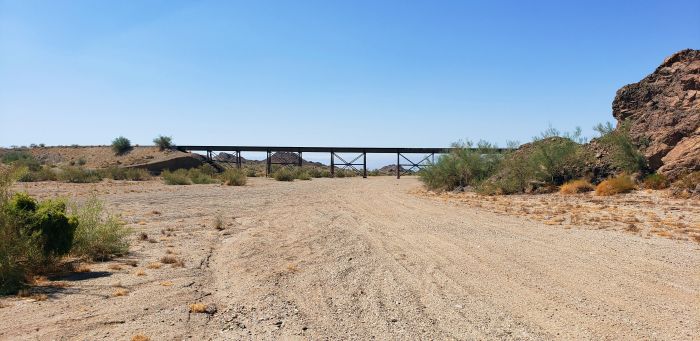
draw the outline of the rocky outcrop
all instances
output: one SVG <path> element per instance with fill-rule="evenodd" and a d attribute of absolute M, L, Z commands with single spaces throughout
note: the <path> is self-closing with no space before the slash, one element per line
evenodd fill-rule
<path fill-rule="evenodd" d="M 700 169 L 700 50 L 687 49 L 670 56 L 652 73 L 639 82 L 622 87 L 617 93 L 613 103 L 613 115 L 619 123 L 629 121 L 631 136 L 637 144 L 641 146 L 652 170 L 657 170 L 673 179 L 686 172 Z"/>

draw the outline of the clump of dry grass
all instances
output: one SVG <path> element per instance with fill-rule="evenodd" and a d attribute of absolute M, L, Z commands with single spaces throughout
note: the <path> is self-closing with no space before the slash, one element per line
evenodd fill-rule
<path fill-rule="evenodd" d="M 145 276 L 146 274 L 144 270 L 140 269 L 136 271 L 135 274 L 137 276 Z"/>
<path fill-rule="evenodd" d="M 123 288 L 117 288 L 112 294 L 113 297 L 118 297 L 125 296 L 129 294 L 129 291 Z"/>
<path fill-rule="evenodd" d="M 161 263 L 157 262 L 152 262 L 147 265 L 148 270 L 149 269 L 160 269 L 161 267 Z"/>
<path fill-rule="evenodd" d="M 131 341 L 150 341 L 150 338 L 146 336 L 141 334 L 137 334 L 131 338 Z"/>
<path fill-rule="evenodd" d="M 117 264 L 111 264 L 107 267 L 111 270 L 113 270 L 117 271 L 122 270 L 122 269 L 121 265 Z"/>
<path fill-rule="evenodd" d="M 224 223 L 223 216 L 222 218 L 221 214 L 217 214 L 214 221 L 214 227 L 215 229 L 220 231 L 224 229 L 225 228 Z"/>
<path fill-rule="evenodd" d="M 636 188 L 633 180 L 628 176 L 630 175 L 622 174 L 615 177 L 606 180 L 602 182 L 596 186 L 595 193 L 600 196 L 606 196 L 619 194 L 626 193 L 630 192 Z"/>
<path fill-rule="evenodd" d="M 171 255 L 168 255 L 164 256 L 160 259 L 161 263 L 166 264 L 170 264 L 174 267 L 183 267 L 185 266 L 184 261 L 180 258 Z"/>
<path fill-rule="evenodd" d="M 587 180 L 583 179 L 579 179 L 577 180 L 573 180 L 568 182 L 564 184 L 560 187 L 559 192 L 563 194 L 574 194 L 588 192 L 594 190 L 594 186 Z"/>
<path fill-rule="evenodd" d="M 193 303 L 195 304 L 190 304 L 189 307 L 190 313 L 205 313 L 206 311 L 206 305 L 201 303 Z"/>
<path fill-rule="evenodd" d="M 74 272 L 80 273 L 84 273 L 92 271 L 91 270 L 91 269 L 88 265 L 84 263 L 81 263 L 76 266 L 74 266 Z"/>
<path fill-rule="evenodd" d="M 173 286 L 173 283 L 169 281 L 163 281 L 165 282 L 161 282 L 160 285 L 163 286 L 168 287 Z"/>

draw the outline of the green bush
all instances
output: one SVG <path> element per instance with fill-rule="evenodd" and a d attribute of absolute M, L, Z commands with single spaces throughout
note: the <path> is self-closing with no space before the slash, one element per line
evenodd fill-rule
<path fill-rule="evenodd" d="M 215 183 L 218 181 L 214 179 L 213 179 L 211 175 L 207 174 L 204 172 L 199 168 L 191 168 L 187 173 L 187 175 L 190 179 L 192 183 L 197 184 L 210 184 Z"/>
<path fill-rule="evenodd" d="M 601 135 L 597 140 L 605 149 L 610 151 L 610 159 L 614 168 L 629 173 L 633 173 L 645 171 L 647 167 L 646 159 L 632 140 L 629 133 L 630 127 L 630 123 L 625 120 L 616 130 L 609 121 L 605 124 L 599 124 L 593 128 Z"/>
<path fill-rule="evenodd" d="M 298 169 L 295 173 L 295 178 L 301 180 L 311 180 L 311 176 L 307 170 L 302 169 Z"/>
<path fill-rule="evenodd" d="M 257 175 L 257 170 L 255 168 L 251 167 L 245 169 L 245 175 L 248 177 L 256 177 Z"/>
<path fill-rule="evenodd" d="M 483 194 L 510 194 L 526 192 L 535 192 L 539 189 L 552 190 L 568 181 L 584 177 L 588 166 L 592 161 L 593 155 L 577 141 L 582 141 L 578 131 L 572 135 L 565 133 L 565 137 L 557 136 L 549 136 L 552 132 L 559 133 L 555 130 L 548 131 L 543 134 L 544 138 L 537 138 L 532 143 L 522 146 L 516 151 L 507 153 L 499 165 L 497 172 L 478 187 L 477 191 Z"/>
<path fill-rule="evenodd" d="M 282 167 L 278 169 L 271 175 L 278 181 L 293 181 L 295 178 L 295 174 L 293 171 L 286 167 Z"/>
<path fill-rule="evenodd" d="M 124 222 L 116 216 L 105 213 L 103 203 L 95 197 L 91 197 L 83 204 L 79 206 L 75 205 L 72 208 L 72 212 L 77 218 L 78 223 L 75 232 L 71 253 L 76 256 L 86 258 L 92 260 L 105 260 L 115 256 L 120 256 L 127 253 L 129 246 L 128 237 L 131 232 L 126 226 Z"/>
<path fill-rule="evenodd" d="M 92 183 L 99 182 L 103 179 L 100 173 L 94 170 L 90 170 L 79 167 L 63 167 L 57 175 L 58 180 L 65 182 L 72 183 Z"/>
<path fill-rule="evenodd" d="M 6 164 L 10 164 L 18 168 L 25 167 L 32 171 L 37 171 L 41 169 L 41 163 L 37 160 L 34 157 L 31 153 L 24 151 L 11 151 L 6 153 L 2 157 L 2 162 Z"/>
<path fill-rule="evenodd" d="M 153 140 L 154 143 L 159 149 L 161 151 L 168 149 L 169 149 L 173 148 L 172 137 L 159 135 L 158 137 Z"/>
<path fill-rule="evenodd" d="M 169 170 L 162 171 L 164 172 L 161 175 L 164 181 L 168 185 L 191 185 L 192 183 L 188 176 L 187 171 L 183 169 L 179 169 L 171 173 Z"/>
<path fill-rule="evenodd" d="M 65 204 L 62 200 L 47 200 L 40 203 L 25 193 L 18 193 L 11 197 L 9 193 L 9 187 L 13 179 L 8 171 L 0 170 L 0 294 L 6 294 L 14 292 L 23 286 L 26 278 L 44 269 L 52 266 L 58 256 L 65 254 L 71 249 L 74 234 L 77 224 L 77 219 L 73 216 L 67 215 Z"/>
<path fill-rule="evenodd" d="M 452 190 L 458 187 L 473 186 L 477 186 L 492 175 L 497 170 L 502 158 L 493 145 L 483 141 L 477 144 L 477 148 L 472 150 L 473 146 L 472 142 L 453 144 L 454 149 L 451 153 L 441 156 L 435 164 L 424 168 L 419 174 L 420 180 L 424 183 L 426 187 L 432 190 Z"/>
<path fill-rule="evenodd" d="M 208 163 L 203 163 L 199 168 L 200 171 L 204 174 L 211 176 L 213 176 L 218 173 L 216 168 L 210 164 Z"/>
<path fill-rule="evenodd" d="M 18 175 L 17 180 L 20 182 L 27 182 L 50 181 L 54 181 L 58 179 L 57 175 L 51 167 L 44 165 L 40 169 L 36 171 L 32 171 L 26 167 L 22 167 L 17 170 Z"/>
<path fill-rule="evenodd" d="M 223 172 L 220 176 L 222 183 L 228 186 L 242 186 L 246 184 L 247 180 L 246 174 L 242 170 L 238 169 L 228 169 Z"/>
<path fill-rule="evenodd" d="M 111 145 L 113 152 L 117 155 L 122 155 L 132 150 L 133 148 L 131 144 L 130 140 L 122 136 L 119 136 L 113 140 Z"/>

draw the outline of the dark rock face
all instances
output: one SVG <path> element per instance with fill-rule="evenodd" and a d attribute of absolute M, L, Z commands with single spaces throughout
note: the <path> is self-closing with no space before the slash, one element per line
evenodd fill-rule
<path fill-rule="evenodd" d="M 642 146 L 646 145 L 644 152 L 651 168 L 674 178 L 686 172 L 700 169 L 700 50 L 687 49 L 676 53 L 665 60 L 654 72 L 637 83 L 627 85 L 618 90 L 612 106 L 614 116 L 620 123 L 626 120 L 630 121 L 630 133 L 635 142 Z"/>

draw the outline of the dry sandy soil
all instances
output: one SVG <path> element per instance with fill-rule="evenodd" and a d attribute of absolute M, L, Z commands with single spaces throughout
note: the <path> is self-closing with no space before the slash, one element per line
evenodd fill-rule
<path fill-rule="evenodd" d="M 127 258 L 87 265 L 92 271 L 39 280 L 32 293 L 47 295 L 45 300 L 14 297 L 0 298 L 0 339 L 101 339 L 128 340 L 139 333 L 154 340 L 193 339 L 627 339 L 691 340 L 700 338 L 700 243 L 691 239 L 700 218 L 698 201 L 666 201 L 648 193 L 606 199 L 601 203 L 590 197 L 537 196 L 488 199 L 463 195 L 452 198 L 424 193 L 415 178 L 325 179 L 288 183 L 255 178 L 245 187 L 225 187 L 217 185 L 165 186 L 157 181 L 86 184 L 42 183 L 17 184 L 17 188 L 44 197 L 64 195 L 79 201 L 94 192 L 135 229 L 131 254 Z M 661 234 L 656 222 L 683 223 L 683 233 Z M 581 219 L 551 219 L 567 205 Z M 209 312 L 191 313 L 189 304 L 209 305 Z M 163 264 L 160 260 L 168 254 L 185 264 Z M 217 215 L 224 222 L 221 231 L 215 228 Z M 145 241 L 137 237 L 142 231 L 149 236 Z M 640 227 L 626 232 L 629 223 Z M 626 222 L 631 215 L 639 221 Z"/>

